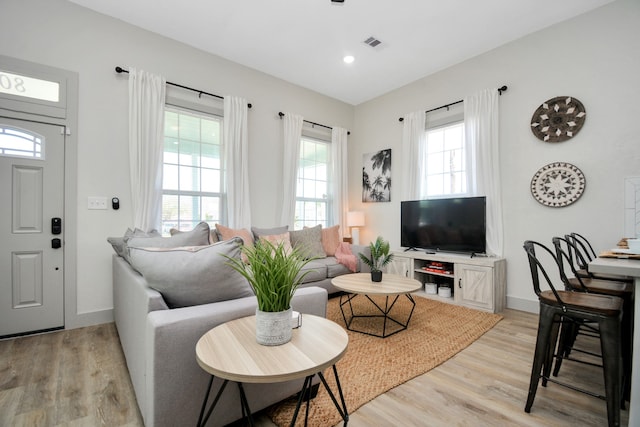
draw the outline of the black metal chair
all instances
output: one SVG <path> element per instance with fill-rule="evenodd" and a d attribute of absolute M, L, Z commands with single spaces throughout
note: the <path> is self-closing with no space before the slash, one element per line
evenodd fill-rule
<path fill-rule="evenodd" d="M 576 268 L 576 276 L 594 279 L 620 281 L 633 285 L 633 278 L 626 276 L 607 274 L 598 274 L 589 272 L 588 267 L 588 263 L 598 257 L 591 243 L 583 236 L 577 233 L 573 232 L 564 237 L 573 244 L 569 251 L 569 258 Z"/>
<path fill-rule="evenodd" d="M 561 279 L 555 277 L 560 275 L 560 264 L 554 252 L 542 244 L 534 241 L 525 241 L 524 246 L 529 262 L 534 290 L 538 297 L 540 306 L 539 323 L 527 401 L 525 407 L 525 412 L 529 413 L 533 405 L 538 385 L 541 381 L 543 386 L 550 382 L 606 400 L 608 422 L 608 426 L 620 426 L 620 418 L 622 376 L 621 351 L 621 336 L 622 298 L 608 295 L 597 295 L 585 292 L 578 292 L 556 289 L 554 283 L 563 285 Z M 597 325 L 601 344 L 605 392 L 604 396 L 552 378 L 550 372 L 560 325 L 568 322 L 593 323 Z M 553 281 L 539 259 L 543 259 L 554 276 Z M 541 283 L 546 284 L 547 289 L 542 290 Z"/>
<path fill-rule="evenodd" d="M 634 293 L 633 284 L 626 281 L 617 281 L 610 279 L 597 279 L 591 276 L 585 277 L 579 275 L 571 260 L 571 252 L 575 255 L 578 264 L 586 262 L 582 257 L 581 250 L 577 247 L 579 243 L 569 235 L 564 238 L 554 237 L 552 241 L 556 251 L 556 256 L 559 263 L 560 275 L 565 285 L 565 289 L 571 291 L 585 292 L 594 294 L 615 296 L 623 299 L 623 312 L 621 330 L 621 343 L 622 349 L 624 386 L 623 407 L 624 409 L 624 399 L 630 396 L 633 329 Z M 576 328 L 570 336 L 561 335 L 560 344 L 563 348 L 561 354 L 562 358 L 556 360 L 556 365 L 554 369 L 554 376 L 558 373 L 563 359 L 569 359 L 574 345 L 575 338 L 580 330 Z M 565 273 L 565 264 L 569 266 L 573 277 Z"/>

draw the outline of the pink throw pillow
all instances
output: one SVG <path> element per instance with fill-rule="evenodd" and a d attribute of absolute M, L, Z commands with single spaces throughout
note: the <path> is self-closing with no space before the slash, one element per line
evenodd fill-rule
<path fill-rule="evenodd" d="M 259 237 L 260 242 L 261 240 L 267 241 L 276 247 L 282 244 L 287 255 L 291 253 L 292 247 L 290 241 L 289 232 L 284 233 L 276 235 L 263 235 Z"/>
<path fill-rule="evenodd" d="M 334 226 L 321 229 L 322 234 L 321 235 L 322 245 L 325 252 L 327 256 L 335 256 L 336 250 L 341 242 L 339 231 L 339 224 Z"/>

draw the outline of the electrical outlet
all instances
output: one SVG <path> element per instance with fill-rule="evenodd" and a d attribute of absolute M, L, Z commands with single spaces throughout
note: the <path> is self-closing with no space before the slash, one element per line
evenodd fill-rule
<path fill-rule="evenodd" d="M 91 210 L 107 210 L 107 197 L 88 197 L 88 209 Z"/>

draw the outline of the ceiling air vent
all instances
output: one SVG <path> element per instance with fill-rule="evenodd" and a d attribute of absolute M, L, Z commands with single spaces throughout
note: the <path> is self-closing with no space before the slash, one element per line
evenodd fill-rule
<path fill-rule="evenodd" d="M 381 44 L 382 42 L 374 37 L 370 37 L 365 40 L 364 39 L 364 43 L 374 48 Z"/>

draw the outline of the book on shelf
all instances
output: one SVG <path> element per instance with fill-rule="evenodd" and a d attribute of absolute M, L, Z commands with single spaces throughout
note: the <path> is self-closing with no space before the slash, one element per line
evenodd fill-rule
<path fill-rule="evenodd" d="M 427 272 L 439 274 L 448 275 L 453 275 L 453 271 L 442 268 L 434 268 L 427 266 L 421 268 Z"/>

